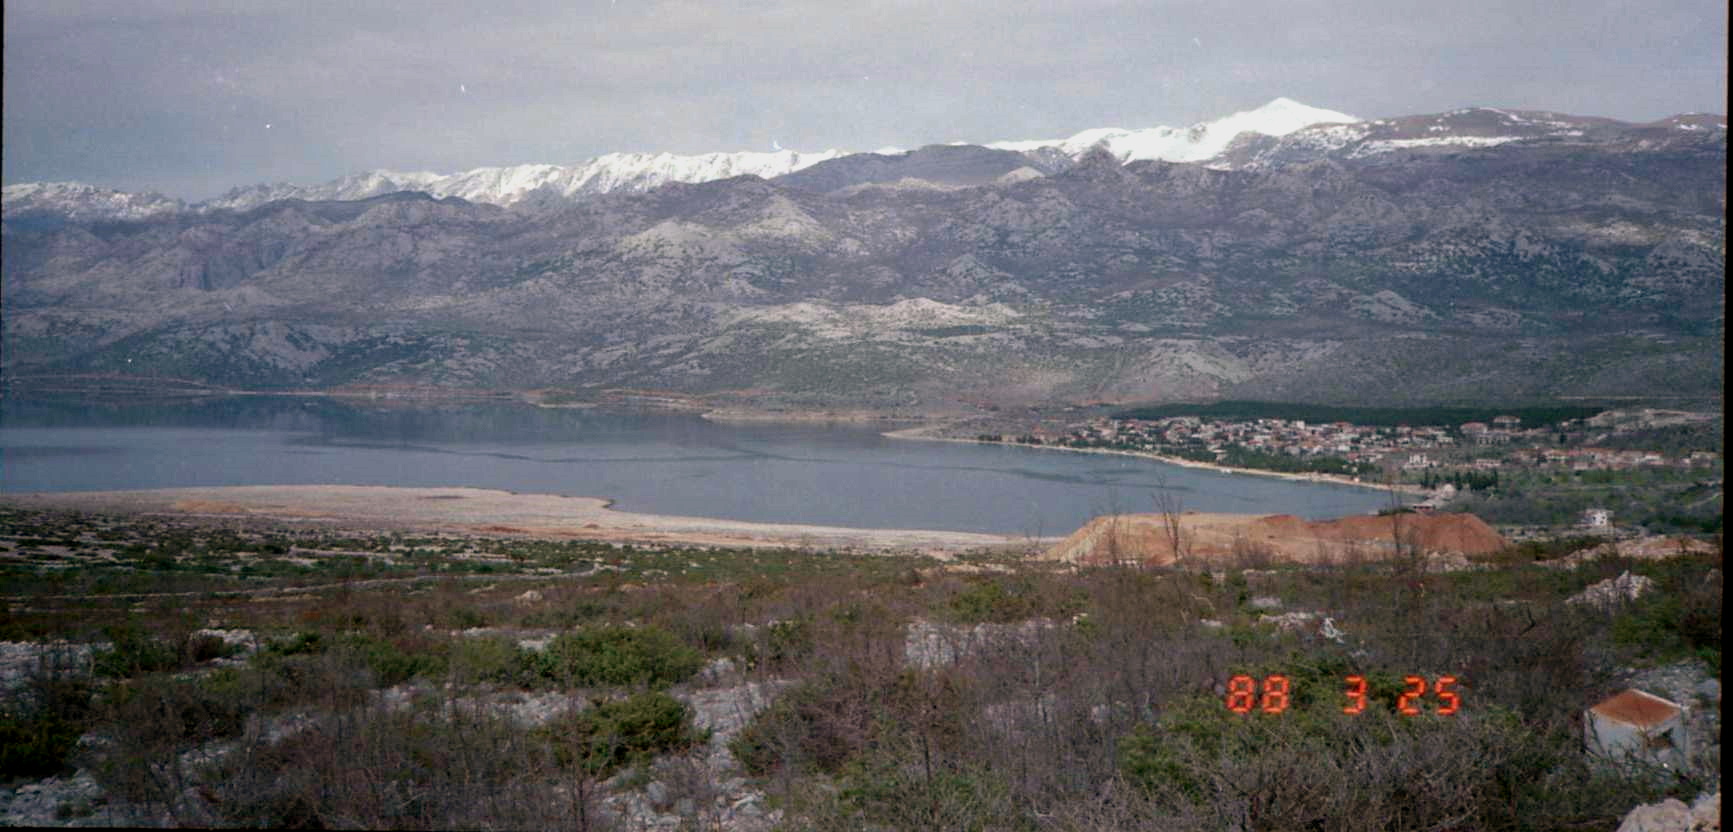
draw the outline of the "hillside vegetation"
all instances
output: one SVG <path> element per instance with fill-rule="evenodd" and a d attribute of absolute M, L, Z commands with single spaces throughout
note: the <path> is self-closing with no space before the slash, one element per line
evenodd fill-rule
<path fill-rule="evenodd" d="M 626 829 L 647 823 L 694 829 L 1529 829 L 1611 828 L 1635 804 L 1695 795 L 1719 783 L 1718 698 L 1701 699 L 1698 682 L 1720 676 L 1722 577 L 1719 539 L 1713 551 L 1645 561 L 1594 552 L 1592 539 L 1512 548 L 1477 558 L 1476 568 L 1427 573 L 1404 561 L 1272 566 L 1255 554 L 1201 571 L 964 558 L 958 561 L 477 537 L 419 537 L 6 510 L 1 516 L 5 657 L 4 776 L 16 782 L 59 775 L 35 791 L 3 791 L 6 822 L 168 822 L 193 825 Z M 1633 683 L 1692 706 L 1692 766 L 1612 765 L 1584 753 L 1576 721 L 1582 709 Z M 1639 597 L 1595 606 L 1565 599 L 1627 572 L 1653 581 Z M 1433 694 L 1414 699 L 1415 716 L 1395 712 L 1410 677 L 1454 677 L 1459 710 Z M 1230 711 L 1239 675 L 1259 684 L 1250 714 Z M 1345 714 L 1347 676 L 1366 679 L 1366 708 Z M 1272 675 L 1288 679 L 1285 697 L 1268 698 Z"/>

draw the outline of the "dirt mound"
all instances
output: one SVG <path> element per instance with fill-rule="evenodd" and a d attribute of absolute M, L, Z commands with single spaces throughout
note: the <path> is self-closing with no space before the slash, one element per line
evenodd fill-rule
<path fill-rule="evenodd" d="M 1399 534 L 1404 544 L 1418 545 L 1424 551 L 1469 554 L 1488 554 L 1504 548 L 1507 544 L 1497 532 L 1474 515 L 1458 513 L 1416 513 L 1391 516 L 1355 516 L 1313 525 L 1319 535 L 1339 535 L 1343 541 L 1389 541 Z"/>
<path fill-rule="evenodd" d="M 1183 557 L 1211 564 L 1276 560 L 1312 563 L 1344 558 L 1383 559 L 1396 555 L 1395 539 L 1434 555 L 1461 556 L 1494 553 L 1507 545 L 1500 534 L 1471 514 L 1405 514 L 1394 516 L 1355 516 L 1313 523 L 1291 515 L 1262 516 L 1189 513 L 1170 519 L 1179 526 L 1179 548 Z M 1176 560 L 1173 531 L 1168 518 L 1158 514 L 1136 514 L 1096 518 L 1047 551 L 1043 559 L 1077 563 L 1134 562 L 1166 566 Z"/>
<path fill-rule="evenodd" d="M 1509 543 L 1491 527 L 1475 515 L 1464 513 L 1420 515 L 1418 544 L 1427 551 L 1450 552 L 1466 555 L 1477 554 L 1489 554 L 1503 550 Z"/>

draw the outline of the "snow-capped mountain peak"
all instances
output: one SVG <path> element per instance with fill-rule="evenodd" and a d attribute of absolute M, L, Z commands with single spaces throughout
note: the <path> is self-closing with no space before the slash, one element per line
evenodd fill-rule
<path fill-rule="evenodd" d="M 312 201 L 364 199 L 382 194 L 408 190 L 421 190 L 443 178 L 440 174 L 425 171 L 407 172 L 376 170 L 343 177 L 320 185 L 302 186 L 285 183 L 251 185 L 232 189 L 221 196 L 199 204 L 200 210 L 244 210 L 269 202 L 284 199 L 299 199 Z"/>
<path fill-rule="evenodd" d="M 1477 107 L 1368 121 L 1280 96 L 1261 106 L 1187 127 L 1091 128 L 1061 139 L 990 142 L 986 148 L 1027 154 L 1032 166 L 1020 178 L 1061 169 L 1092 152 L 1104 152 L 1123 163 L 1144 160 L 1199 163 L 1221 169 L 1256 169 L 1327 158 L 1355 159 L 1395 152 L 1432 152 L 1481 149 L 1511 142 L 1580 140 L 1632 129 L 1647 129 L 1670 135 L 1715 135 L 1726 130 L 1725 116 L 1687 114 L 1644 125 L 1548 112 Z M 193 205 L 157 193 L 127 193 L 79 183 L 29 183 L 4 186 L 4 215 L 8 219 L 39 215 L 86 221 L 149 219 L 158 216 L 228 210 L 243 211 L 277 200 L 358 200 L 408 190 L 509 207 L 537 193 L 571 199 L 620 191 L 643 192 L 670 183 L 696 183 L 747 175 L 775 178 L 851 154 L 841 150 L 806 153 L 778 147 L 774 150 L 694 154 L 615 152 L 567 165 L 531 164 L 477 168 L 452 174 L 417 171 L 373 170 L 314 185 L 262 184 L 238 187 L 217 198 Z M 1663 135 L 1645 135 L 1639 139 L 1653 146 L 1668 141 Z M 896 148 L 880 148 L 878 155 L 907 155 Z"/>
<path fill-rule="evenodd" d="M 7 218 L 29 214 L 47 214 L 78 220 L 137 220 L 184 211 L 187 207 L 184 201 L 152 192 L 130 193 L 74 182 L 38 182 L 9 185 L 0 190 L 0 211 Z"/>
<path fill-rule="evenodd" d="M 1311 107 L 1283 96 L 1253 110 L 1238 112 L 1220 119 L 1199 123 L 1188 128 L 1156 127 L 1138 130 L 1099 128 L 1082 131 L 1066 139 L 998 142 L 987 145 L 992 148 L 1026 152 L 1055 147 L 1074 158 L 1100 144 L 1121 161 L 1154 160 L 1177 162 L 1199 162 L 1215 158 L 1241 133 L 1281 136 L 1315 124 L 1360 122 L 1358 118 L 1335 111 Z"/>
<path fill-rule="evenodd" d="M 1602 117 L 1582 116 L 1539 110 L 1517 110 L 1488 107 L 1466 107 L 1439 113 L 1410 115 L 1344 124 L 1313 124 L 1280 136 L 1243 134 L 1208 163 L 1212 168 L 1267 169 L 1324 158 L 1365 159 L 1393 154 L 1448 154 L 1477 151 L 1512 143 L 1557 146 L 1566 144 L 1624 142 L 1633 150 L 1672 146 L 1666 135 L 1688 131 L 1666 129 L 1683 118 L 1707 135 L 1725 130 L 1725 118 L 1677 116 L 1647 125 L 1633 124 Z"/>
<path fill-rule="evenodd" d="M 200 206 L 205 209 L 243 210 L 282 198 L 354 200 L 404 190 L 421 190 L 437 197 L 456 196 L 472 202 L 511 205 L 540 190 L 568 198 L 619 191 L 644 191 L 673 182 L 702 182 L 750 174 L 768 178 L 789 173 L 847 153 L 836 149 L 811 154 L 788 150 L 693 154 L 611 152 L 573 165 L 535 164 L 483 167 L 447 175 L 425 172 L 372 171 L 314 186 L 260 185 L 237 189 Z"/>
<path fill-rule="evenodd" d="M 1362 120 L 1341 112 L 1312 107 L 1285 97 L 1280 97 L 1254 110 L 1238 112 L 1203 125 L 1212 138 L 1212 151 L 1210 157 L 1219 154 L 1233 138 L 1242 133 L 1254 133 L 1279 137 L 1313 125 L 1356 123 Z M 1213 146 L 1215 141 L 1220 141 L 1220 146 Z"/>
<path fill-rule="evenodd" d="M 570 198 L 620 191 L 643 191 L 674 182 L 694 183 L 747 175 L 775 178 L 851 153 L 839 150 L 806 153 L 779 148 L 775 150 L 686 154 L 613 152 L 570 165 L 541 164 L 483 167 L 451 174 L 416 171 L 373 170 L 314 185 L 260 184 L 237 187 L 214 199 L 192 205 L 156 194 L 130 194 L 74 183 L 35 183 L 5 188 L 5 216 L 41 213 L 81 219 L 136 219 L 186 211 L 245 210 L 285 198 L 315 201 L 362 199 L 405 190 L 421 190 L 438 197 L 456 196 L 472 202 L 511 205 L 539 191 Z M 1098 128 L 1081 131 L 1066 139 L 993 142 L 989 148 L 1026 152 L 1061 153 L 1075 160 L 1099 145 L 1123 162 L 1149 159 L 1182 162 L 1206 161 L 1218 155 L 1241 133 L 1279 137 L 1313 124 L 1358 122 L 1354 117 L 1279 97 L 1261 107 L 1185 128 L 1155 127 L 1144 129 Z M 900 153 L 896 148 L 881 148 L 877 154 Z"/>

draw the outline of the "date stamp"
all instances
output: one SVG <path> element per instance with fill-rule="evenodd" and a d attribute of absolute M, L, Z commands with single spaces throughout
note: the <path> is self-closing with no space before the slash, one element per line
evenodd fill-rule
<path fill-rule="evenodd" d="M 1225 704 L 1228 710 L 1240 714 L 1249 714 L 1255 711 L 1273 715 L 1284 713 L 1290 706 L 1294 693 L 1290 677 L 1275 673 L 1260 680 L 1244 674 L 1231 677 L 1228 683 Z M 1416 716 L 1428 712 L 1437 716 L 1453 716 L 1461 710 L 1462 702 L 1458 678 L 1450 675 L 1439 676 L 1430 682 L 1423 676 L 1410 675 L 1403 677 L 1404 687 L 1393 702 L 1395 712 L 1404 716 Z M 1368 682 L 1363 675 L 1349 675 L 1344 678 L 1342 713 L 1349 715 L 1358 715 L 1366 711 L 1369 699 Z M 1420 705 L 1429 696 L 1437 701 L 1437 707 L 1424 712 Z"/>

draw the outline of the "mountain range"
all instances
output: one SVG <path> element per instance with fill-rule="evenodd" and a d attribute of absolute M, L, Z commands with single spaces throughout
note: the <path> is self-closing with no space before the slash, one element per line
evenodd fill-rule
<path fill-rule="evenodd" d="M 1283 100 L 1187 129 L 1093 130 L 1059 141 L 937 145 L 897 153 L 609 155 L 579 165 L 481 169 L 448 177 L 377 172 L 308 188 L 254 185 L 201 205 L 66 184 L 6 186 L 3 229 L 4 377 L 78 373 L 167 376 L 220 385 L 295 388 L 364 384 L 567 389 L 580 399 L 612 387 L 665 389 L 763 405 L 930 409 L 1060 402 L 1142 402 L 1221 397 L 1398 403 L 1591 396 L 1720 396 L 1724 329 L 1726 118 L 1693 114 L 1642 124 L 1545 112 L 1477 108 L 1366 121 Z"/>
<path fill-rule="evenodd" d="M 360 199 L 409 190 L 497 205 L 511 205 L 535 193 L 571 198 L 621 191 L 643 191 L 672 182 L 696 183 L 750 174 L 770 179 L 850 154 L 835 150 L 807 153 L 779 149 L 771 152 L 722 152 L 693 155 L 662 153 L 611 153 L 572 165 L 536 164 L 480 168 L 448 175 L 426 172 L 370 171 L 314 185 L 260 184 L 237 187 L 216 198 L 191 204 L 155 193 L 126 193 L 80 183 L 25 183 L 4 188 L 5 216 L 48 214 L 90 219 L 140 219 L 174 213 L 248 209 L 283 198 L 316 201 Z M 1123 160 L 1201 161 L 1211 158 L 1242 132 L 1279 137 L 1309 124 L 1357 121 L 1353 117 L 1279 98 L 1262 107 L 1186 128 L 1157 127 L 1139 130 L 1091 129 L 1062 140 L 993 142 L 989 147 L 1035 154 L 1037 158 L 1072 160 L 1099 143 Z M 873 155 L 895 157 L 904 151 L 884 148 Z"/>

